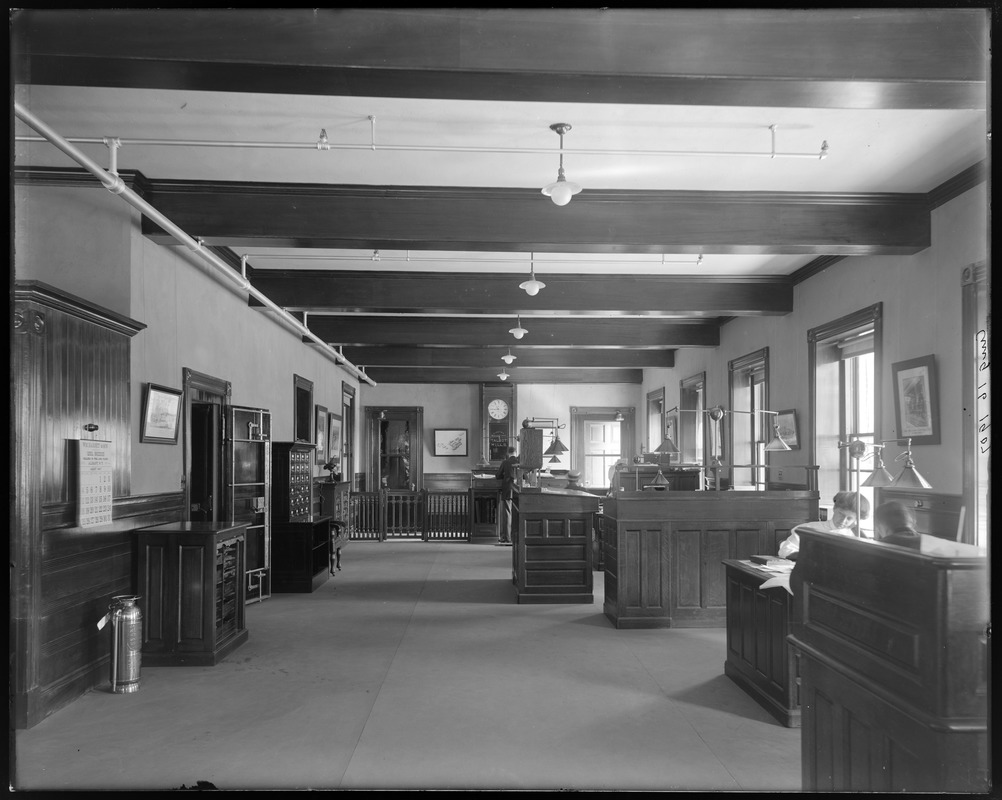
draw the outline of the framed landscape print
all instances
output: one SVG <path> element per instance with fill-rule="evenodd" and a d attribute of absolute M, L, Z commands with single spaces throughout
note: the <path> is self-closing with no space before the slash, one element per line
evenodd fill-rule
<path fill-rule="evenodd" d="M 940 444 L 938 389 L 934 355 L 923 357 L 895 363 L 892 367 L 897 438 L 910 438 L 915 445 Z"/>

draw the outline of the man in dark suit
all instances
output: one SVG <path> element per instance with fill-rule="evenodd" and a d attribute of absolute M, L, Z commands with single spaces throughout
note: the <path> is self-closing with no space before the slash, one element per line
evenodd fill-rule
<path fill-rule="evenodd" d="M 518 465 L 515 446 L 509 446 L 507 456 L 498 469 L 496 476 L 501 482 L 501 500 L 499 526 L 499 545 L 511 545 L 512 506 L 514 487 L 517 479 Z"/>

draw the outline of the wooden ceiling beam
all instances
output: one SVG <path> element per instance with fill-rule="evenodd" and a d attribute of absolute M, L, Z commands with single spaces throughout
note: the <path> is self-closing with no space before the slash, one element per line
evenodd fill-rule
<path fill-rule="evenodd" d="M 641 384 L 643 380 L 643 369 L 516 369 L 505 367 L 510 377 L 507 382 L 514 384 L 596 383 Z M 500 368 L 484 368 L 478 369 L 462 368 L 452 369 L 374 367 L 365 371 L 377 384 L 404 383 L 438 384 L 443 383 L 497 383 Z"/>
<path fill-rule="evenodd" d="M 988 52 L 986 11 L 978 9 L 754 9 L 684 10 L 408 9 L 198 9 L 146 9 L 52 10 L 26 9 L 12 15 L 12 69 L 16 81 L 68 85 L 372 97 L 401 97 L 541 102 L 853 108 L 984 108 Z"/>
<path fill-rule="evenodd" d="M 496 346 L 605 347 L 612 349 L 696 347 L 715 347 L 719 345 L 719 326 L 715 323 L 669 322 L 660 320 L 616 318 L 569 319 L 537 317 L 521 317 L 522 326 L 529 331 L 522 340 L 516 340 L 509 331 L 516 323 L 516 318 L 459 318 L 400 316 L 336 316 L 311 314 L 308 318 L 309 330 L 325 341 L 344 348 L 369 345 L 432 345 L 466 347 Z"/>
<path fill-rule="evenodd" d="M 508 252 L 654 253 L 872 255 L 904 255 L 917 253 L 931 244 L 930 212 L 925 194 L 857 194 L 585 190 L 567 206 L 557 207 L 534 189 L 288 185 L 259 183 L 154 181 L 147 198 L 164 215 L 188 233 L 216 246 L 410 250 L 458 250 Z M 174 244 L 171 236 L 146 217 L 142 219 L 143 234 L 164 244 Z"/>
<path fill-rule="evenodd" d="M 343 347 L 342 353 L 351 363 L 368 367 L 383 366 L 408 368 L 443 367 L 488 367 L 512 369 L 556 367 L 567 368 L 670 368 L 675 366 L 675 349 L 633 349 L 530 347 L 520 345 L 509 347 L 443 347 L 365 346 Z M 509 352 L 516 357 L 512 365 L 506 365 L 501 357 Z"/>
<path fill-rule="evenodd" d="M 530 311 L 642 314 L 654 317 L 678 316 L 697 317 L 784 315 L 793 310 L 793 282 L 787 277 L 757 278 L 627 275 L 550 275 L 537 264 L 536 275 L 547 287 L 531 299 L 518 285 L 529 278 L 529 274 L 467 273 L 428 273 L 247 269 L 252 285 L 279 306 L 296 311 L 372 313 L 388 312 L 494 314 Z"/>

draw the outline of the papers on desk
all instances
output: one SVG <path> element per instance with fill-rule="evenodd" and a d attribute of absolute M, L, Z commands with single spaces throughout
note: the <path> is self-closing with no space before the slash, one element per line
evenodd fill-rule
<path fill-rule="evenodd" d="M 793 593 L 790 584 L 790 576 L 789 572 L 778 574 L 768 579 L 761 584 L 759 588 L 764 589 L 778 587 L 783 587 L 792 597 Z"/>

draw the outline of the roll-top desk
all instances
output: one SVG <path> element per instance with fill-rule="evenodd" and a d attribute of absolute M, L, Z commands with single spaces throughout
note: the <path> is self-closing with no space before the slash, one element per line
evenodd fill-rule
<path fill-rule="evenodd" d="M 795 599 L 790 642 L 800 651 L 803 789 L 811 791 L 987 792 L 989 785 L 988 714 L 989 612 L 986 557 L 976 548 L 922 534 L 920 550 L 853 538 L 805 532 L 791 582 Z"/>

